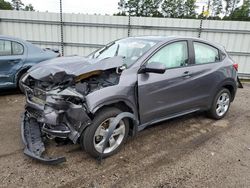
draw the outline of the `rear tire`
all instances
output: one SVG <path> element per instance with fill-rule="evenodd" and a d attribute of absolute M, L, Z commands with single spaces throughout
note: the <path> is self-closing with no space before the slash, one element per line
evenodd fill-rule
<path fill-rule="evenodd" d="M 106 108 L 98 112 L 95 117 L 92 123 L 83 133 L 80 138 L 80 144 L 85 151 L 93 157 L 96 158 L 100 156 L 102 152 L 102 143 L 105 139 L 106 138 L 102 136 L 103 131 L 107 131 L 110 124 L 110 119 L 115 117 L 122 112 L 121 110 L 111 107 L 113 108 Z M 114 131 L 114 135 L 112 135 L 110 141 L 109 141 L 105 150 L 102 156 L 103 158 L 108 157 L 118 152 L 124 143 L 127 139 L 128 134 L 129 130 L 129 121 L 126 119 L 122 119 L 116 128 L 117 132 Z"/>
<path fill-rule="evenodd" d="M 230 107 L 231 99 L 231 94 L 229 90 L 225 88 L 222 88 L 217 94 L 214 99 L 211 107 L 209 111 L 208 112 L 209 117 L 210 117 L 217 120 L 222 119 L 227 113 Z"/>

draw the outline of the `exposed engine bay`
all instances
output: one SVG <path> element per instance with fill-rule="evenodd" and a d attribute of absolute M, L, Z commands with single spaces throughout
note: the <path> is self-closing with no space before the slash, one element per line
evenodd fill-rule
<path fill-rule="evenodd" d="M 52 159 L 43 156 L 45 149 L 42 138 L 56 138 L 69 139 L 76 144 L 84 129 L 91 124 L 93 115 L 89 110 L 88 106 L 86 103 L 86 96 L 92 93 L 108 87 L 117 85 L 119 82 L 121 73 L 125 68 L 124 66 L 112 67 L 105 65 L 105 59 L 102 63 L 105 68 L 100 67 L 96 70 L 96 66 L 88 72 L 87 71 L 82 74 L 68 73 L 64 69 L 56 70 L 59 68 L 55 66 L 55 70 L 45 70 L 38 67 L 29 73 L 23 78 L 22 83 L 25 90 L 26 100 L 27 101 L 22 126 L 22 135 L 23 141 L 26 146 L 24 153 L 29 156 L 38 160 L 52 164 L 60 163 L 65 161 L 65 158 L 61 157 Z"/>
<path fill-rule="evenodd" d="M 52 133 L 54 130 L 59 130 L 62 132 L 59 134 L 54 133 L 54 136 L 58 136 L 64 138 L 69 137 L 75 144 L 82 131 L 86 125 L 90 124 L 89 112 L 87 107 L 85 103 L 85 96 L 92 92 L 102 89 L 102 88 L 112 86 L 118 84 L 119 80 L 119 73 L 117 73 L 115 69 L 104 71 L 97 71 L 94 73 L 88 73 L 88 75 L 81 75 L 73 79 L 68 79 L 67 81 L 63 81 L 56 84 L 37 80 L 34 79 L 30 76 L 25 79 L 24 86 L 26 92 L 27 100 L 26 110 L 29 114 L 37 119 L 37 121 L 44 124 L 42 128 L 43 131 L 49 134 L 51 129 Z"/>
<path fill-rule="evenodd" d="M 97 71 L 96 75 L 91 76 L 82 80 L 79 80 L 75 85 L 75 87 L 76 91 L 84 95 L 86 95 L 94 91 L 101 89 L 105 87 L 114 86 L 112 85 L 117 85 L 119 82 L 120 73 L 118 73 L 116 69 L 112 69 L 104 72 Z M 77 79 L 81 79 L 80 75 Z"/>

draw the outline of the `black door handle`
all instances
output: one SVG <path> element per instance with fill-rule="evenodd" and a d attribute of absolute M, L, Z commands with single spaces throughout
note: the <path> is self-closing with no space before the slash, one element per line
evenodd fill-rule
<path fill-rule="evenodd" d="M 186 78 L 190 78 L 191 76 L 190 72 L 188 71 L 186 71 L 183 73 L 183 77 Z"/>

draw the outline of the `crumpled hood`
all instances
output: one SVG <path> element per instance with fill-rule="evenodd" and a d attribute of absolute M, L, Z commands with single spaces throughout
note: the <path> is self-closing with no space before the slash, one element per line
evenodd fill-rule
<path fill-rule="evenodd" d="M 75 77 L 89 72 L 100 70 L 107 70 L 113 68 L 119 67 L 123 65 L 123 58 L 119 56 L 108 58 L 102 60 L 96 59 L 90 59 L 83 57 L 77 56 L 73 56 L 71 57 L 62 57 L 49 60 L 40 63 L 35 65 L 28 71 L 29 75 L 35 79 L 43 81 L 52 82 L 61 82 L 71 77 Z"/>

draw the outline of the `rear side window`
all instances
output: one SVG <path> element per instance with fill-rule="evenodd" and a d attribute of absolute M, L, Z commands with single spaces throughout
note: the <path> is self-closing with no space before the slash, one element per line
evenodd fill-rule
<path fill-rule="evenodd" d="M 19 43 L 15 42 L 12 42 L 12 55 L 22 55 L 24 51 L 24 50 L 23 46 Z"/>
<path fill-rule="evenodd" d="M 192 43 L 194 44 L 195 58 L 195 63 L 197 64 L 201 64 L 212 63 L 220 61 L 220 59 L 219 50 L 209 45 L 203 43 L 197 42 Z"/>
<path fill-rule="evenodd" d="M 188 51 L 187 42 L 185 41 L 179 41 L 181 42 L 176 42 L 169 44 L 161 49 L 151 57 L 148 61 L 148 63 L 159 63 L 163 64 L 168 68 L 174 68 L 178 67 L 185 66 L 188 60 Z"/>
<path fill-rule="evenodd" d="M 11 47 L 11 42 L 6 40 L 0 40 L 0 56 L 7 56 L 11 55 L 12 52 Z"/>

